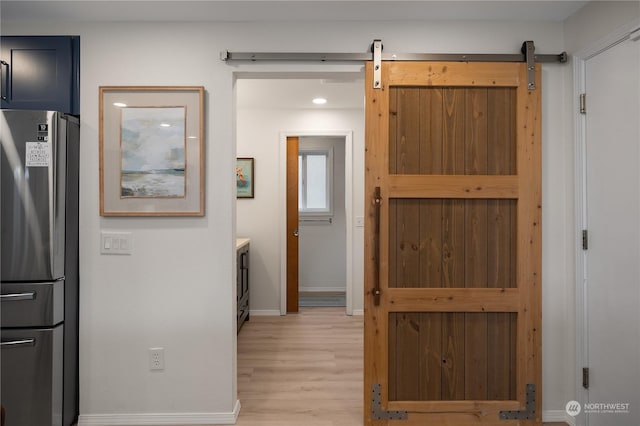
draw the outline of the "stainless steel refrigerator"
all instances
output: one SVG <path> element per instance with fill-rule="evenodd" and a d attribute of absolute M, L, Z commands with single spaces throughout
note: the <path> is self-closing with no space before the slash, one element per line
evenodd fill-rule
<path fill-rule="evenodd" d="M 0 139 L 1 145 L 0 178 L 1 252 L 0 353 L 1 375 L 0 402 L 5 409 L 7 426 L 70 426 L 78 420 L 78 220 L 79 152 L 79 121 L 77 117 L 50 111 L 0 110 Z"/>

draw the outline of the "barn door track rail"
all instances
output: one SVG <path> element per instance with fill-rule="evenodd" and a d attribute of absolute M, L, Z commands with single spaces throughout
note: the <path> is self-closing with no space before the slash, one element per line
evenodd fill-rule
<path fill-rule="evenodd" d="M 220 53 L 220 60 L 227 62 L 235 61 L 268 62 L 280 62 L 284 61 L 299 62 L 355 62 L 374 61 L 374 89 L 380 89 L 381 61 L 463 62 L 522 62 L 527 64 L 528 74 L 528 86 L 529 90 L 535 90 L 535 63 L 567 63 L 566 51 L 559 54 L 536 54 L 534 41 L 526 41 L 522 44 L 521 53 L 513 54 L 469 54 L 387 53 L 383 52 L 382 40 L 377 39 L 372 42 L 370 52 L 356 53 L 319 53 L 297 52 L 234 52 L 226 50 Z"/>

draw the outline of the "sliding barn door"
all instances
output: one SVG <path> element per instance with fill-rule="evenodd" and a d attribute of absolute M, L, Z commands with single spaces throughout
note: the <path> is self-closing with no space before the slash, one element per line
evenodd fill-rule
<path fill-rule="evenodd" d="M 539 66 L 536 66 L 537 90 L 528 90 L 526 65 L 517 63 L 462 63 L 382 62 L 381 89 L 373 89 L 372 63 L 367 64 L 366 137 L 365 321 L 365 425 L 541 425 L 541 127 Z"/>

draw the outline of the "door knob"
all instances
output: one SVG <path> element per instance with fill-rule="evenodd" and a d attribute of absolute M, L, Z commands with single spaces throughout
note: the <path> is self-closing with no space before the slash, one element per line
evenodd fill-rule
<path fill-rule="evenodd" d="M 299 229 L 295 229 L 293 232 L 293 235 L 296 237 L 300 236 L 299 235 Z"/>

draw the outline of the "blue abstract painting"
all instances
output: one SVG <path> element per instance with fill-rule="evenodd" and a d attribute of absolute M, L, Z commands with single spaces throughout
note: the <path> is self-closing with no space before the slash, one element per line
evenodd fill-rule
<path fill-rule="evenodd" d="M 121 109 L 121 197 L 185 197 L 186 193 L 185 129 L 186 111 L 185 107 L 129 107 Z"/>

